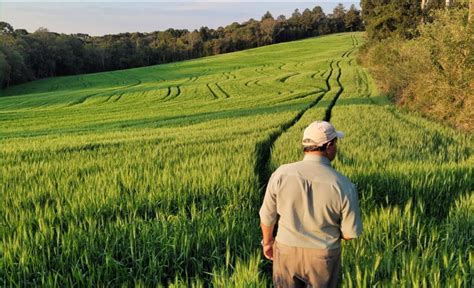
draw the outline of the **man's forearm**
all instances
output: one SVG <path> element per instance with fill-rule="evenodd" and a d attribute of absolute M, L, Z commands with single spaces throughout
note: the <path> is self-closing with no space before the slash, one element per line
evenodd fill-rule
<path fill-rule="evenodd" d="M 261 223 L 261 227 L 263 239 L 263 244 L 266 245 L 272 242 L 273 242 L 273 233 L 274 225 L 270 226 L 264 225 L 266 224 Z"/>

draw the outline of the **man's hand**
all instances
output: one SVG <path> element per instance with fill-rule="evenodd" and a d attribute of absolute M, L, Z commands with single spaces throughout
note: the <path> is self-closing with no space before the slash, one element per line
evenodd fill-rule
<path fill-rule="evenodd" d="M 263 249 L 263 253 L 266 258 L 270 260 L 273 260 L 273 243 L 274 245 L 273 233 L 274 225 L 270 226 L 264 225 L 266 224 L 261 223 L 262 234 L 263 238 L 261 244 Z"/>
<path fill-rule="evenodd" d="M 348 241 L 354 239 L 354 238 L 344 236 L 343 234 L 342 236 L 340 237 L 344 240 Z"/>
<path fill-rule="evenodd" d="M 272 240 L 271 242 L 266 244 L 262 242 L 263 253 L 266 258 L 270 260 L 273 260 L 273 247 L 274 241 Z"/>

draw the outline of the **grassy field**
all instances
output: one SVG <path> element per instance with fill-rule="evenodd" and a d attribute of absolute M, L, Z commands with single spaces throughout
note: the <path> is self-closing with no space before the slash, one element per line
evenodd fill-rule
<path fill-rule="evenodd" d="M 303 128 L 314 120 L 330 120 L 348 136 L 340 142 L 336 168 L 349 176 L 358 186 L 365 230 L 362 238 L 344 244 L 342 286 L 380 285 L 440 287 L 469 286 L 473 283 L 473 248 L 474 214 L 472 137 L 396 109 L 382 95 L 378 95 L 370 78 L 354 59 L 364 36 L 358 32 L 320 37 L 184 62 L 120 71 L 40 80 L 0 91 L 0 194 L 2 198 L 0 212 L 0 284 L 10 286 L 40 285 L 49 286 L 217 286 L 221 287 L 268 286 L 271 282 L 268 262 L 261 257 L 258 211 L 268 176 L 279 164 L 301 159 L 300 142 Z"/>

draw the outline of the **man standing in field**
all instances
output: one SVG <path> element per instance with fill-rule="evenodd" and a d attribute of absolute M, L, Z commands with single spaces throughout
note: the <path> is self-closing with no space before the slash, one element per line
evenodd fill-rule
<path fill-rule="evenodd" d="M 305 129 L 302 144 L 305 155 L 302 161 L 280 166 L 271 176 L 260 212 L 261 226 L 263 237 L 262 243 L 264 256 L 273 261 L 273 281 L 276 287 L 294 287 L 300 284 L 311 285 L 315 287 L 336 287 L 341 266 L 340 258 L 341 250 L 340 246 L 341 239 L 348 240 L 358 237 L 362 231 L 362 225 L 356 188 L 348 179 L 332 168 L 330 162 L 335 158 L 337 151 L 337 139 L 343 137 L 343 133 L 335 130 L 334 126 L 328 122 L 322 121 L 317 121 L 312 123 Z M 273 240 L 273 230 L 279 215 L 277 237 Z"/>

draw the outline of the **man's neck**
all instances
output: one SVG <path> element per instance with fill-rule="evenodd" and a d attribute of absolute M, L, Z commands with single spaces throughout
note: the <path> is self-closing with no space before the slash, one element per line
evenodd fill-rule
<path fill-rule="evenodd" d="M 307 151 L 309 152 L 304 152 L 306 156 L 307 155 L 312 155 L 319 156 L 323 157 L 328 158 L 328 156 L 326 152 L 324 151 Z"/>
<path fill-rule="evenodd" d="M 304 155 L 312 155 L 321 157 L 325 157 L 326 158 L 331 162 L 334 160 L 335 156 L 335 154 L 328 154 L 328 152 L 326 151 L 309 151 L 304 153 L 306 154 Z"/>

